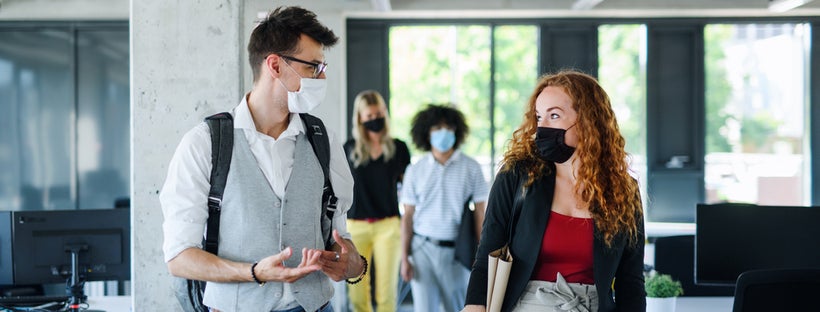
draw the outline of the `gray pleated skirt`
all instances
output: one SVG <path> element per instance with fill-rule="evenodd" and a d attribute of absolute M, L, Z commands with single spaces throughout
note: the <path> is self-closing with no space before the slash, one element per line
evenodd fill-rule
<path fill-rule="evenodd" d="M 595 285 L 591 285 L 576 283 L 567 283 L 560 273 L 558 273 L 556 282 L 550 282 L 533 280 L 529 281 L 523 294 L 513 308 L 513 312 L 597 312 L 598 308 L 598 297 Z"/>

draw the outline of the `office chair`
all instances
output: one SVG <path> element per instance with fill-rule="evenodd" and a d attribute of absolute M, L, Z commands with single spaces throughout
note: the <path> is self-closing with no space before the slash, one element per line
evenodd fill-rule
<path fill-rule="evenodd" d="M 675 236 L 657 237 L 654 242 L 655 248 L 655 254 L 654 269 L 658 272 L 671 275 L 674 279 L 680 281 L 684 291 L 683 296 L 732 296 L 734 293 L 734 286 L 714 286 L 696 285 L 694 281 L 694 235 Z"/>
<path fill-rule="evenodd" d="M 820 268 L 807 268 L 805 269 L 774 269 L 746 271 L 739 276 L 737 281 L 733 307 L 733 312 L 806 311 L 820 311 L 820 301 L 817 297 L 820 292 Z"/>

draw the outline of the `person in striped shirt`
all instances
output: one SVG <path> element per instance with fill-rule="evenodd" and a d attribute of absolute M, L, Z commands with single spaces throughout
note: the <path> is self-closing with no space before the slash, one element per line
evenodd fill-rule
<path fill-rule="evenodd" d="M 463 113 L 453 108 L 439 105 L 430 105 L 413 118 L 411 131 L 413 142 L 418 149 L 429 152 L 407 168 L 401 193 L 401 201 L 405 207 L 401 225 L 402 240 L 401 275 L 404 281 L 410 281 L 415 311 L 458 311 L 464 306 L 469 270 L 455 260 L 455 241 L 460 223 L 464 205 L 471 197 L 475 207 L 475 223 L 476 237 L 480 234 L 489 189 L 478 162 L 457 150 L 469 132 Z"/>

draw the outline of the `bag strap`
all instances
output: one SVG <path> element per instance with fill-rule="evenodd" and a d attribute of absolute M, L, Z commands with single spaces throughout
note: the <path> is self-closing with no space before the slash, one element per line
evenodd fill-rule
<path fill-rule="evenodd" d="M 233 145 L 233 119 L 229 112 L 223 112 L 207 117 L 205 120 L 209 127 L 211 136 L 212 148 L 212 158 L 211 156 L 212 168 L 210 178 L 210 189 L 208 197 L 208 215 L 207 228 L 204 246 L 204 250 L 213 254 L 218 254 L 218 240 L 222 199 L 231 162 Z"/>
<path fill-rule="evenodd" d="M 306 128 L 307 137 L 318 159 L 324 175 L 324 182 L 322 198 L 322 213 L 332 221 L 337 208 L 337 203 L 338 199 L 335 195 L 329 177 L 330 149 L 329 140 L 326 129 L 321 119 L 306 113 L 300 113 L 299 115 L 305 124 Z M 330 249 L 331 234 L 332 230 L 326 234 L 325 245 L 326 249 Z"/>

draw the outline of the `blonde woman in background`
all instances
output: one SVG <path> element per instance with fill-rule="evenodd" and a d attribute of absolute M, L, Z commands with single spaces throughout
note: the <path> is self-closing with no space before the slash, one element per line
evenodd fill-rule
<path fill-rule="evenodd" d="M 390 136 L 387 108 L 383 98 L 377 91 L 367 90 L 358 94 L 354 101 L 353 126 L 352 130 L 353 138 L 344 145 L 349 164 L 354 178 L 354 198 L 352 207 L 348 214 L 348 228 L 359 251 L 378 270 L 375 283 L 376 311 L 383 312 L 396 311 L 398 276 L 400 257 L 400 216 L 398 208 L 397 186 L 402 180 L 406 167 L 411 162 L 407 144 Z M 359 284 L 349 285 L 349 296 L 355 312 L 372 312 L 370 278 L 366 275 Z"/>

